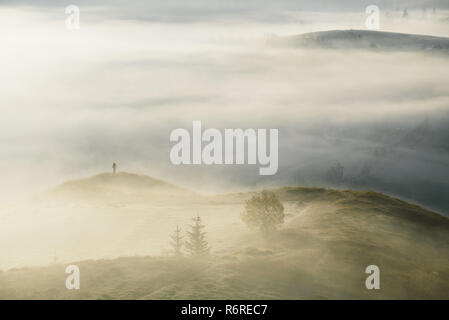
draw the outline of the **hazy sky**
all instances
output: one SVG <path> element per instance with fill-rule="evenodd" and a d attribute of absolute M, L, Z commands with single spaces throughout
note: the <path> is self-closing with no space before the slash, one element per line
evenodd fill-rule
<path fill-rule="evenodd" d="M 295 184 L 326 185 L 326 171 L 336 163 L 343 163 L 349 186 L 364 186 L 390 191 L 410 199 L 449 208 L 442 199 L 449 186 L 448 125 L 449 94 L 447 57 L 420 53 L 383 53 L 294 50 L 271 47 L 266 41 L 272 34 L 285 35 L 332 29 L 364 29 L 364 5 L 359 1 L 326 1 L 310 3 L 305 1 L 231 1 L 213 1 L 165 2 L 123 1 L 73 2 L 81 8 L 81 30 L 66 31 L 64 6 L 58 1 L 37 1 L 2 1 L 0 7 L 0 69 L 0 109 L 2 113 L 0 131 L 0 187 L 5 195 L 22 197 L 63 181 L 109 170 L 113 160 L 119 164 L 119 169 L 144 173 L 201 190 L 221 190 L 231 187 Z M 205 127 L 232 128 L 280 128 L 280 169 L 278 175 L 268 178 L 258 177 L 258 167 L 174 167 L 169 161 L 169 131 L 179 127 L 191 128 L 192 120 L 202 120 Z M 381 30 L 449 36 L 449 14 L 441 1 L 389 1 L 389 17 L 382 11 Z M 437 7 L 436 15 L 423 15 L 422 6 Z M 410 20 L 404 21 L 401 17 L 404 6 L 410 8 Z M 369 166 L 370 177 L 359 177 L 366 172 Z"/>

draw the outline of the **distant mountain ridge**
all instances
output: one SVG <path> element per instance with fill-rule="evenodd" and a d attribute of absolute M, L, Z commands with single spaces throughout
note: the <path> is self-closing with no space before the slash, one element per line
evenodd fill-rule
<path fill-rule="evenodd" d="M 365 30 L 332 30 L 326 31 L 314 32 L 292 36 L 282 37 L 273 36 L 268 42 L 273 45 L 277 46 L 315 48 L 342 49 L 370 49 L 398 51 L 432 51 L 449 53 L 449 38 L 445 37 L 389 32 Z"/>

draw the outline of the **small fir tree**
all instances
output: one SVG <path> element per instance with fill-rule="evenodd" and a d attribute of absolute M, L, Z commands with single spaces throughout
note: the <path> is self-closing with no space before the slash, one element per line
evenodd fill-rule
<path fill-rule="evenodd" d="M 181 234 L 181 228 L 177 225 L 175 230 L 173 234 L 171 236 L 171 245 L 173 249 L 174 255 L 178 257 L 182 256 L 183 237 Z"/>
<path fill-rule="evenodd" d="M 194 257 L 203 257 L 208 255 L 209 251 L 207 240 L 205 238 L 205 233 L 203 230 L 205 226 L 202 224 L 200 216 L 192 218 L 193 222 L 191 226 L 191 231 L 187 231 L 188 239 L 185 244 L 186 249 L 189 254 Z"/>

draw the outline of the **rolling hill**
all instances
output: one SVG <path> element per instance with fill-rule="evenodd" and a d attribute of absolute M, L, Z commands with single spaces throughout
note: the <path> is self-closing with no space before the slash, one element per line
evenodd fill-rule
<path fill-rule="evenodd" d="M 187 198 L 191 199 L 195 197 L 194 192 L 152 177 L 125 172 L 120 172 L 115 174 L 109 173 L 102 173 L 88 178 L 70 181 L 64 183 L 48 190 L 43 193 L 36 196 L 33 200 L 44 205 L 50 202 L 89 204 L 100 204 L 123 203 L 135 204 L 148 202 L 150 198 L 153 201 L 167 201 L 167 197 Z"/>
<path fill-rule="evenodd" d="M 40 266 L 14 268 L 0 272 L 0 299 L 271 299 L 449 299 L 449 219 L 415 205 L 376 192 L 295 187 L 273 189 L 284 205 L 286 217 L 284 225 L 275 233 L 267 237 L 247 228 L 239 218 L 244 202 L 256 191 L 199 197 L 193 202 L 174 201 L 162 197 L 155 203 L 153 198 L 140 199 L 139 211 L 135 209 L 127 193 L 116 194 L 115 198 L 123 204 L 119 207 L 110 206 L 102 217 L 102 223 L 91 223 L 112 197 L 96 198 L 96 205 L 87 211 L 76 207 L 69 209 L 79 217 L 85 215 L 95 233 L 109 220 L 108 229 L 115 237 L 102 234 L 102 242 L 92 241 L 84 224 L 76 224 L 80 229 L 68 238 L 53 237 L 51 241 L 62 241 L 62 249 L 79 252 L 80 247 L 88 246 L 93 250 L 79 259 L 67 258 L 63 261 Z M 74 192 L 78 200 L 85 199 L 84 193 L 127 189 L 131 193 L 140 189 L 148 191 L 158 186 L 172 194 L 182 189 L 145 176 L 123 174 L 116 177 L 104 175 L 64 184 L 46 193 L 45 199 Z M 145 251 L 145 248 L 168 246 L 170 232 L 177 221 L 186 229 L 190 218 L 197 213 L 202 216 L 212 250 L 210 259 L 174 258 L 169 252 Z M 69 291 L 65 287 L 65 266 L 76 263 L 81 269 L 81 289 Z M 366 290 L 365 285 L 365 268 L 372 264 L 377 265 L 381 271 L 380 290 Z M 114 257 L 102 257 L 99 245 L 109 245 L 116 250 Z M 130 253 L 129 248 L 142 248 L 140 252 Z M 73 239 L 77 240 L 75 248 L 70 243 Z M 59 207 L 51 215 L 62 212 Z M 73 221 L 62 219 L 63 224 Z"/>
<path fill-rule="evenodd" d="M 282 37 L 272 37 L 268 42 L 277 46 L 284 46 L 298 48 L 316 48 L 349 49 L 365 49 L 385 51 L 427 51 L 449 53 L 449 38 L 432 36 L 387 32 L 363 30 L 331 30 L 329 31 L 314 32 L 294 36 Z"/>

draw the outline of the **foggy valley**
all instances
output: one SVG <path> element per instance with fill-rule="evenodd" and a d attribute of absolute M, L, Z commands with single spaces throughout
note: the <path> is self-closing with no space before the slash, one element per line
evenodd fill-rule
<path fill-rule="evenodd" d="M 0 108 L 2 113 L 0 131 L 0 299 L 449 299 L 449 8 L 436 1 L 425 1 L 428 11 L 411 2 L 398 1 L 382 13 L 382 31 L 363 31 L 365 12 L 354 9 L 354 1 L 345 1 L 343 6 L 320 11 L 321 6 L 300 1 L 283 7 L 288 0 L 262 7 L 251 1 L 232 8 L 203 8 L 200 1 L 185 9 L 176 1 L 168 1 L 165 7 L 139 1 L 128 8 L 118 2 L 101 1 L 95 6 L 85 5 L 81 30 L 71 33 L 64 29 L 64 12 L 51 1 L 1 3 Z M 260 164 L 216 165 L 174 165 L 170 160 L 170 133 L 177 128 L 192 129 L 192 121 L 201 120 L 204 128 L 279 129 L 279 148 L 275 176 L 259 175 Z M 246 202 L 263 190 L 270 190 L 283 206 L 283 222 L 268 235 L 248 226 L 242 218 Z M 170 238 L 178 225 L 185 238 L 196 216 L 200 216 L 210 251 L 208 257 L 174 256 Z M 365 266 L 378 264 L 382 271 L 382 291 L 365 291 Z M 82 275 L 82 290 L 69 291 L 64 287 L 66 265 L 79 264 Z M 118 164 L 117 174 L 110 171 L 113 162 Z M 404 18 L 404 3 L 408 3 L 408 17 Z"/>

